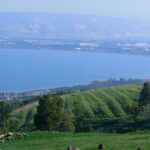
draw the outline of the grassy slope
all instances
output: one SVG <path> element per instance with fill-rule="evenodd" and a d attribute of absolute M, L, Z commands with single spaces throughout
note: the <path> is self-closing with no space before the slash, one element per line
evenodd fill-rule
<path fill-rule="evenodd" d="M 36 112 L 36 107 L 37 109 L 38 102 L 34 102 L 32 103 L 27 105 L 23 107 L 21 107 L 17 109 L 12 112 L 12 116 L 15 118 L 17 118 L 17 116 L 22 116 L 19 120 L 19 125 L 21 126 L 25 123 L 25 119 L 27 114 L 29 110 L 34 110 L 32 111 Z"/>
<path fill-rule="evenodd" d="M 126 114 L 124 110 L 124 107 L 126 103 L 131 103 L 139 98 L 140 91 L 142 87 L 141 85 L 124 85 L 126 86 L 113 87 L 109 88 L 101 89 L 86 91 L 70 94 L 63 96 L 63 97 L 65 101 L 64 109 L 71 113 L 72 111 L 72 105 L 74 100 L 79 100 L 84 106 L 87 112 L 93 117 L 95 117 L 95 111 L 100 111 L 103 116 L 105 116 L 109 118 L 120 117 L 126 117 Z M 23 107 L 22 107 L 18 109 L 13 112 L 13 116 L 15 117 L 19 115 L 23 115 L 22 119 L 20 120 L 20 124 L 23 124 L 25 120 L 25 117 L 27 113 L 30 109 L 33 109 L 35 111 L 38 104 L 39 103 L 35 102 Z"/>
<path fill-rule="evenodd" d="M 80 148 L 82 150 L 96 150 L 99 144 L 103 143 L 106 147 L 106 150 L 135 150 L 139 147 L 144 148 L 144 150 L 149 150 L 150 144 L 149 139 L 150 141 L 150 132 L 142 132 L 123 134 L 108 134 L 88 133 L 73 134 L 65 133 L 58 133 L 38 132 L 32 132 L 34 133 L 29 133 L 29 137 L 26 137 L 22 140 L 16 140 L 13 142 L 7 142 L 4 144 L 0 144 L 0 150 L 66 150 L 68 145 L 69 146 L 76 146 Z"/>
<path fill-rule="evenodd" d="M 108 117 L 125 117 L 126 115 L 125 110 L 124 112 L 124 107 L 126 103 L 132 103 L 135 99 L 135 101 L 138 100 L 140 92 L 140 91 L 142 87 L 141 85 L 125 85 L 127 86 L 114 87 L 102 89 L 93 90 L 76 93 L 71 94 L 63 96 L 65 101 L 65 109 L 69 111 L 71 113 L 73 101 L 75 100 L 79 100 L 82 103 L 89 114 L 94 117 L 94 111 L 96 110 L 100 110 L 102 113 L 103 114 Z"/>

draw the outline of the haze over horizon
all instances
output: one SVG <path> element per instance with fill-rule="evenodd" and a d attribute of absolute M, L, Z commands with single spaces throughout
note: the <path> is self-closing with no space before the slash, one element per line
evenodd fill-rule
<path fill-rule="evenodd" d="M 150 1 L 146 0 L 134 0 L 130 1 L 128 0 L 124 1 L 120 0 L 115 0 L 111 1 L 107 0 L 69 0 L 30 0 L 12 0 L 14 1 L 6 0 L 4 1 L 0 0 L 0 20 L 2 20 L 0 27 L 0 38 L 35 38 L 58 39 L 107 39 L 126 39 L 130 38 L 135 39 L 149 39 L 150 35 L 150 11 L 149 7 Z M 25 12 L 23 14 L 17 12 Z"/>
<path fill-rule="evenodd" d="M 150 19 L 150 11 L 149 7 L 150 5 L 150 1 L 148 0 L 131 0 L 133 1 L 128 0 L 124 1 L 120 0 L 112 0 L 114 1 L 106 0 L 81 0 L 83 1 L 77 0 L 31 0 L 33 1 L 27 0 L 14 0 L 12 1 L 8 0 L 2 1 L 4 0 L 0 0 L 0 12 L 40 12 L 55 13 L 84 14 L 93 14 L 97 15 L 114 17 L 125 18 L 149 19 Z"/>

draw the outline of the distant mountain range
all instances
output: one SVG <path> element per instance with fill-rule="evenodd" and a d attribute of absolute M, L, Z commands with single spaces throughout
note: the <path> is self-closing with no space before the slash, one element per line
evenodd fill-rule
<path fill-rule="evenodd" d="M 119 18 L 104 17 L 93 15 L 87 15 L 65 14 L 61 14 L 39 13 L 0 13 L 0 38 L 27 38 L 54 39 L 85 39 L 89 40 L 108 39 L 112 40 L 113 39 L 130 39 L 128 38 L 135 39 L 146 39 L 150 38 L 150 21 L 146 20 L 121 19 Z"/>

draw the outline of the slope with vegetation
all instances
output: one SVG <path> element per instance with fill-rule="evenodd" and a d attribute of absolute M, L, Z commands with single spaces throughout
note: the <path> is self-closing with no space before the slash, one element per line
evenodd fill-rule
<path fill-rule="evenodd" d="M 126 117 L 127 115 L 126 111 L 125 110 L 125 105 L 127 104 L 131 104 L 135 101 L 138 101 L 142 87 L 141 85 L 128 85 L 124 86 L 114 87 L 101 89 L 86 91 L 64 95 L 63 97 L 65 101 L 64 109 L 68 111 L 70 114 L 72 111 L 72 105 L 75 100 L 80 101 L 80 102 L 84 107 L 84 108 L 89 115 L 89 116 L 94 117 L 112 118 L 119 117 Z"/>
<path fill-rule="evenodd" d="M 80 101 L 80 102 L 87 114 L 89 118 L 97 118 L 101 119 L 102 118 L 113 119 L 122 117 L 124 118 L 128 116 L 125 109 L 125 105 L 127 104 L 131 104 L 139 99 L 141 88 L 142 90 L 142 85 L 128 85 L 124 86 L 115 87 L 107 88 L 80 92 L 64 95 L 62 96 L 64 100 L 64 111 L 71 115 L 72 117 L 73 113 L 72 114 L 73 105 L 74 101 Z M 28 119 L 27 115 L 31 110 L 33 111 L 32 118 L 34 113 L 35 114 L 38 103 L 37 101 L 33 101 L 33 102 L 18 108 L 13 111 L 12 114 L 13 117 L 18 119 L 19 123 L 20 126 L 24 126 L 28 123 L 31 124 L 33 123 L 33 119 Z"/>

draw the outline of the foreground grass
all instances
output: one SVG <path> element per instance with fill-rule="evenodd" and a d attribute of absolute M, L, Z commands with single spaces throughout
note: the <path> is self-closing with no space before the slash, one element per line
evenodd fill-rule
<path fill-rule="evenodd" d="M 69 146 L 76 146 L 80 148 L 80 150 L 96 150 L 99 144 L 103 143 L 106 147 L 106 150 L 137 150 L 138 147 L 144 148 L 144 150 L 149 150 L 150 146 L 150 134 L 149 130 L 148 132 L 144 131 L 146 132 L 140 132 L 124 134 L 109 134 L 89 133 L 70 134 L 68 133 L 55 133 L 41 132 L 37 132 L 29 133 L 29 137 L 25 137 L 24 139 L 20 140 L 16 140 L 13 142 L 7 142 L 3 144 L 0 143 L 0 150 L 66 150 L 68 145 Z"/>

